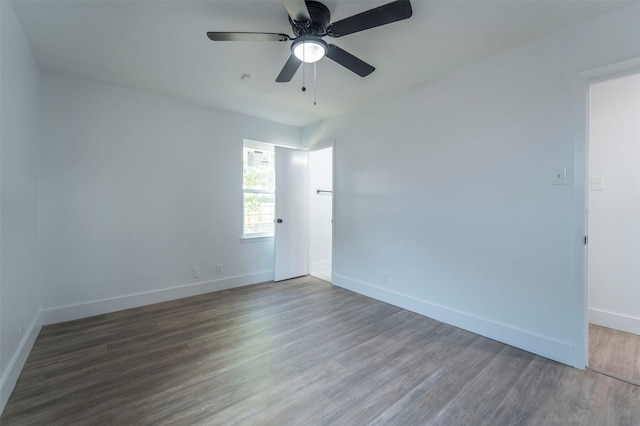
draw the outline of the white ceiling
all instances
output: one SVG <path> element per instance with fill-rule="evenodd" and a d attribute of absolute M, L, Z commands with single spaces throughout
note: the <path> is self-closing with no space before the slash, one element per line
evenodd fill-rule
<path fill-rule="evenodd" d="M 307 91 L 302 93 L 302 68 L 290 83 L 276 83 L 275 79 L 290 53 L 289 42 L 212 42 L 206 36 L 206 31 L 254 31 L 292 34 L 282 2 L 277 0 L 192 1 L 188 0 L 141 1 L 137 0 L 20 0 L 13 3 L 41 68 L 126 87 L 154 92 L 208 106 L 301 126 L 347 111 L 365 103 L 409 89 L 453 69 L 636 1 L 592 0 L 538 0 L 412 1 L 414 16 L 407 20 L 336 39 L 326 39 L 375 66 L 377 71 L 364 79 L 326 58 L 319 62 L 317 68 L 317 106 L 313 105 L 312 66 L 307 66 Z M 389 0 L 325 0 L 332 15 L 332 22 L 389 2 Z M 251 75 L 250 79 L 240 80 L 243 74 Z"/>

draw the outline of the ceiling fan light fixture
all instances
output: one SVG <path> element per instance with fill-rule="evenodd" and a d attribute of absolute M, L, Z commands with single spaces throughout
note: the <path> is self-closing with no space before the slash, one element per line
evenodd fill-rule
<path fill-rule="evenodd" d="M 296 40 L 292 45 L 293 54 L 301 61 L 307 63 L 312 63 L 316 62 L 325 56 L 328 47 L 326 42 L 317 37 L 308 36 L 306 37 L 302 37 Z"/>

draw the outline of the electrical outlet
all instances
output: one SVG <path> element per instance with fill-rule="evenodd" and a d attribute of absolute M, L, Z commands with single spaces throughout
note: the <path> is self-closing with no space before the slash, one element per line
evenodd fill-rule
<path fill-rule="evenodd" d="M 222 274 L 222 270 L 223 266 L 222 264 L 216 264 L 216 266 L 215 273 L 218 274 Z"/>
<path fill-rule="evenodd" d="M 566 182 L 567 178 L 567 169 L 565 168 L 561 168 L 554 171 L 553 179 L 552 183 L 554 184 L 552 185 L 564 185 L 568 182 Z"/>
<path fill-rule="evenodd" d="M 194 267 L 193 270 L 193 278 L 199 278 L 200 276 L 200 268 L 196 267 Z"/>
<path fill-rule="evenodd" d="M 24 330 L 23 317 L 21 316 L 19 316 L 19 333 L 22 334 L 23 334 Z"/>
<path fill-rule="evenodd" d="M 388 274 L 389 273 L 385 272 L 383 274 L 383 282 L 384 284 L 388 284 L 389 283 L 389 279 Z"/>

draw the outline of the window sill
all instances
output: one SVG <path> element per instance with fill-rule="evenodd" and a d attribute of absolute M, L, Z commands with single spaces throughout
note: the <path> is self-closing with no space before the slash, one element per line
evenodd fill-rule
<path fill-rule="evenodd" d="M 243 235 L 240 239 L 242 243 L 255 242 L 260 242 L 272 240 L 274 239 L 274 235 L 258 235 L 254 236 L 248 235 Z"/>

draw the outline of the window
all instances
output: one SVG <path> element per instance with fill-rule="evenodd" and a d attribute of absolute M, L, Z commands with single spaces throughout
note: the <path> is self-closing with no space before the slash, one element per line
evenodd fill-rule
<path fill-rule="evenodd" d="M 244 141 L 243 152 L 243 202 L 244 208 L 243 237 L 248 238 L 254 237 L 273 236 L 274 232 L 275 204 L 275 158 L 273 145 L 250 141 Z"/>

